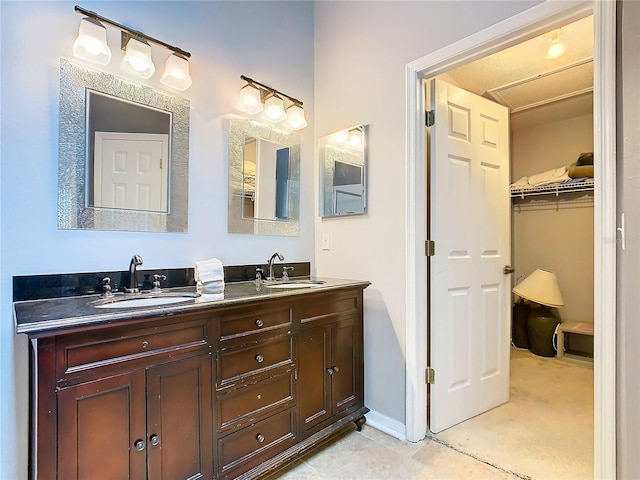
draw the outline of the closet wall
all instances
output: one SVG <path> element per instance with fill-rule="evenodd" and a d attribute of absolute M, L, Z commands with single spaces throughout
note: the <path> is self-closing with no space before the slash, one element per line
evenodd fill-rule
<path fill-rule="evenodd" d="M 581 193 L 538 196 L 512 200 L 513 210 L 513 257 L 516 270 L 514 281 L 520 276 L 526 276 L 538 268 L 555 271 L 566 306 L 559 310 L 563 321 L 593 322 L 594 250 L 593 232 L 594 224 L 593 193 Z M 539 111 L 531 110 L 512 114 L 512 181 L 575 162 L 580 153 L 593 151 L 593 114 L 581 112 L 577 116 L 550 121 L 540 119 Z"/>

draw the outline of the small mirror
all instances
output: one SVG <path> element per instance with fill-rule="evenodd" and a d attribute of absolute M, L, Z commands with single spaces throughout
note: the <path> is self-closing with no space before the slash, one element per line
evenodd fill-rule
<path fill-rule="evenodd" d="M 329 217 L 365 214 L 367 210 L 366 191 L 366 183 L 368 155 L 367 125 L 358 125 L 324 137 L 320 139 L 320 161 L 321 183 L 320 216 Z"/>
<path fill-rule="evenodd" d="M 82 229 L 159 232 L 188 232 L 188 170 L 190 109 L 188 100 L 124 80 L 104 72 L 95 71 L 62 59 L 60 65 L 60 103 L 58 193 L 58 226 L 62 229 Z"/>
<path fill-rule="evenodd" d="M 230 114 L 225 123 L 228 130 L 229 150 L 229 191 L 228 232 L 264 235 L 298 236 L 300 140 L 299 136 L 282 129 Z"/>

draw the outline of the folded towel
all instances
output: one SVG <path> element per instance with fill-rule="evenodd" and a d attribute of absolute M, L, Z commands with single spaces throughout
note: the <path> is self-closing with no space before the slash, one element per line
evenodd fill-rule
<path fill-rule="evenodd" d="M 224 293 L 219 293 L 209 294 L 204 292 L 200 292 L 201 296 L 196 299 L 196 303 L 205 303 L 215 301 L 224 300 Z"/>
<path fill-rule="evenodd" d="M 528 177 L 524 176 L 526 177 L 523 177 L 511 184 L 511 188 L 514 189 L 521 188 L 525 188 L 530 186 L 528 181 Z"/>
<path fill-rule="evenodd" d="M 593 165 L 593 152 L 587 152 L 585 153 L 581 153 L 576 163 L 579 166 L 589 165 Z"/>
<path fill-rule="evenodd" d="M 538 174 L 529 177 L 529 184 L 533 186 L 545 185 L 553 183 L 557 183 L 569 180 L 569 176 L 567 173 L 567 167 L 561 167 L 556 169 L 551 170 Z"/>
<path fill-rule="evenodd" d="M 573 178 L 590 177 L 594 177 L 594 169 L 593 165 L 573 165 L 573 164 L 567 167 L 569 177 Z"/>
<path fill-rule="evenodd" d="M 224 269 L 221 261 L 215 257 L 209 260 L 196 262 L 194 275 L 197 283 L 204 283 L 221 280 L 224 281 Z"/>
<path fill-rule="evenodd" d="M 210 282 L 205 283 L 199 282 L 197 284 L 197 292 L 203 294 L 211 295 L 212 294 L 222 294 L 225 288 L 224 281 L 216 281 Z"/>

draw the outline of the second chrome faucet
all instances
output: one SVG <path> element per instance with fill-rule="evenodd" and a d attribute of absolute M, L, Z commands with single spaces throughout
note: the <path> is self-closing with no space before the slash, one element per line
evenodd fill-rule
<path fill-rule="evenodd" d="M 270 258 L 268 262 L 268 275 L 266 279 L 267 281 L 271 281 L 276 280 L 274 273 L 274 266 L 275 258 L 277 258 L 281 261 L 284 261 L 284 257 L 282 253 L 278 252 L 275 252 Z"/>

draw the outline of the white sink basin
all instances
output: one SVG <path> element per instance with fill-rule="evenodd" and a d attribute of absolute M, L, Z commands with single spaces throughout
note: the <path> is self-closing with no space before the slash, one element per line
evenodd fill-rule
<path fill-rule="evenodd" d="M 266 284 L 264 285 L 268 288 L 285 289 L 290 289 L 309 288 L 318 287 L 325 283 L 325 281 L 315 280 L 303 280 L 301 281 L 294 281 L 282 283 Z"/>
<path fill-rule="evenodd" d="M 135 298 L 119 298 L 112 301 L 106 300 L 105 303 L 95 305 L 95 308 L 105 309 L 124 308 L 135 308 L 142 307 L 159 306 L 189 301 L 200 295 L 194 294 L 186 294 L 184 295 L 177 295 Z"/>

